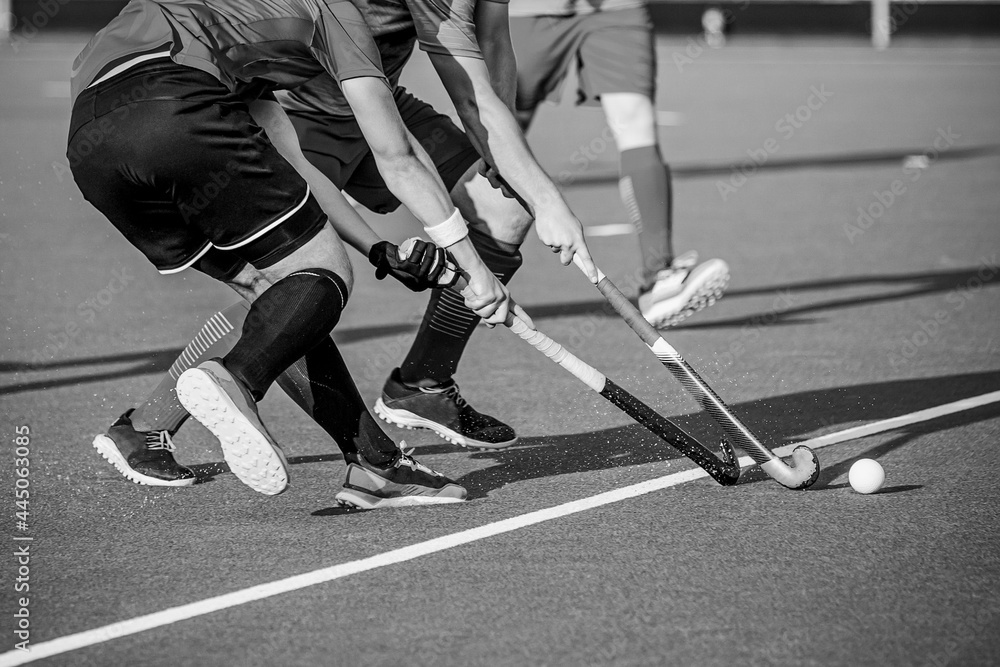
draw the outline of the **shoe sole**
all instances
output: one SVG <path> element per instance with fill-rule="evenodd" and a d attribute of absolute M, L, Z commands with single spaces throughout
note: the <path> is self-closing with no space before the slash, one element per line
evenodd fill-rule
<path fill-rule="evenodd" d="M 477 448 L 481 450 L 494 450 L 508 448 L 518 442 L 518 437 L 505 441 L 497 443 L 486 442 L 467 437 L 440 424 L 406 410 L 400 410 L 388 408 L 381 397 L 376 400 L 374 408 L 377 415 L 388 423 L 411 430 L 416 429 L 431 430 L 446 440 L 456 445 L 468 448 Z"/>
<path fill-rule="evenodd" d="M 396 498 L 385 498 L 366 493 L 356 489 L 344 489 L 336 494 L 335 500 L 341 506 L 367 510 L 383 508 L 393 508 L 462 503 L 465 499 L 443 496 L 404 496 Z"/>
<path fill-rule="evenodd" d="M 280 448 L 267 433 L 262 424 L 258 427 L 236 404 L 217 382 L 211 374 L 200 368 L 186 370 L 177 381 L 176 390 L 181 403 L 193 416 L 218 438 L 226 461 L 234 475 L 253 490 L 268 495 L 278 495 L 288 487 L 289 477 L 285 456 Z"/>
<path fill-rule="evenodd" d="M 144 475 L 131 468 L 114 443 L 112 439 L 104 434 L 95 437 L 93 445 L 100 455 L 117 469 L 120 474 L 130 481 L 140 485 L 155 486 L 184 487 L 191 486 L 196 482 L 196 478 L 186 478 L 175 480 L 164 480 Z"/>
<path fill-rule="evenodd" d="M 659 302 L 643 313 L 643 317 L 654 327 L 660 329 L 672 327 L 697 312 L 712 305 L 722 297 L 730 278 L 728 269 L 707 281 L 698 285 L 692 293 L 688 295 L 682 294 L 677 297 Z M 682 299 L 683 305 L 678 309 L 665 307 L 670 303 Z M 665 314 L 658 314 L 657 310 L 667 310 Z"/>

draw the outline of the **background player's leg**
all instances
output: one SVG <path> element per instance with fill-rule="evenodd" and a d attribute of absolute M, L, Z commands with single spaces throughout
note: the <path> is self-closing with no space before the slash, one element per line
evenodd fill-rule
<path fill-rule="evenodd" d="M 452 199 L 470 225 L 470 237 L 485 264 L 505 285 L 523 263 L 519 248 L 531 224 L 531 218 L 515 200 L 507 199 L 477 172 L 475 165 L 452 190 Z M 409 352 L 400 369 L 400 376 L 404 382 L 416 384 L 422 381 L 433 384 L 449 380 L 456 373 L 461 354 L 480 320 L 464 304 L 464 300 L 456 290 L 434 290 L 420 327 Z"/>
<path fill-rule="evenodd" d="M 433 292 L 423 319 L 409 351 L 400 368 L 391 374 L 375 407 L 377 413 L 389 422 L 402 426 L 429 428 L 450 441 L 463 446 L 498 448 L 513 445 L 517 436 L 512 428 L 491 416 L 480 413 L 461 398 L 453 378 L 467 343 L 480 320 L 466 306 L 458 291 L 447 289 Z M 505 285 L 523 263 L 519 249 L 533 220 L 516 201 L 506 198 L 478 173 L 478 165 L 472 165 L 452 189 L 452 198 L 470 225 L 470 237 L 483 261 Z"/>
<path fill-rule="evenodd" d="M 630 217 L 638 232 L 643 262 L 640 288 L 645 291 L 652 287 L 658 272 L 670 266 L 674 257 L 672 245 L 672 189 L 669 168 L 664 163 L 658 146 L 654 107 L 649 97 L 639 93 L 606 93 L 601 95 L 601 102 L 620 154 L 620 186 L 622 198 Z"/>
<path fill-rule="evenodd" d="M 697 254 L 692 251 L 676 257 L 672 242 L 672 186 L 669 168 L 663 162 L 658 146 L 654 105 L 649 95 L 633 93 L 602 93 L 601 102 L 620 151 L 621 191 L 623 200 L 638 233 L 642 259 L 639 289 L 639 307 L 644 317 L 656 327 L 671 326 L 697 311 L 715 302 L 721 295 L 729 279 L 728 266 L 722 260 L 714 259 L 698 264 Z"/>

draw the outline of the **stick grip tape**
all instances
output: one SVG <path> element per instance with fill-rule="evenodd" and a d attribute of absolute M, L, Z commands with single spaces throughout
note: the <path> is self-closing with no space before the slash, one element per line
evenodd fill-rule
<path fill-rule="evenodd" d="M 601 393 L 607 381 L 606 377 L 588 364 L 584 362 L 546 335 L 530 327 L 522 320 L 511 312 L 505 324 L 509 329 L 538 350 L 582 381 L 595 391 Z"/>

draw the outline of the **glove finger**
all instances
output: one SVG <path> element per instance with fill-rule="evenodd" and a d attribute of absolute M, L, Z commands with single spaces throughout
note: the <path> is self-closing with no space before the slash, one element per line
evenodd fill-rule
<path fill-rule="evenodd" d="M 421 240 L 417 240 L 413 245 L 408 256 L 400 261 L 400 265 L 415 266 L 419 265 L 423 261 L 427 248 L 427 243 Z"/>
<path fill-rule="evenodd" d="M 437 261 L 437 253 L 429 250 L 432 246 L 428 246 L 428 251 L 425 252 L 417 269 L 417 274 L 421 280 L 426 280 L 427 279 L 433 267 Z"/>
<path fill-rule="evenodd" d="M 439 248 L 433 253 L 434 263 L 428 271 L 427 274 L 427 279 L 436 285 L 438 284 L 439 279 L 447 268 L 446 263 L 447 254 L 443 249 Z"/>

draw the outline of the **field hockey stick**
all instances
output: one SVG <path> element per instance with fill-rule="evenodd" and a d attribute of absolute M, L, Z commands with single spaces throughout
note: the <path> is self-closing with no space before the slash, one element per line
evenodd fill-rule
<path fill-rule="evenodd" d="M 554 362 L 558 364 L 654 434 L 669 444 L 702 468 L 722 486 L 736 485 L 741 472 L 735 452 L 724 438 L 720 444 L 722 451 L 721 460 L 703 445 L 672 422 L 654 411 L 650 407 L 544 334 L 531 327 L 511 311 L 504 323 L 506 327 Z M 399 255 L 403 260 L 409 255 L 414 239 L 408 239 L 399 245 Z M 462 290 L 469 283 L 461 276 L 454 289 Z"/>
<path fill-rule="evenodd" d="M 653 352 L 659 360 L 716 421 L 735 445 L 745 451 L 769 476 L 782 485 L 792 489 L 804 489 L 813 484 L 819 476 L 820 464 L 814 452 L 806 446 L 798 446 L 791 455 L 793 466 L 787 464 L 765 447 L 746 425 L 741 422 L 719 396 L 641 314 L 614 284 L 598 269 L 598 289 L 614 309 Z M 577 254 L 573 259 L 578 267 L 587 274 Z"/>
<path fill-rule="evenodd" d="M 508 328 L 553 361 L 561 366 L 603 397 L 702 468 L 722 486 L 736 485 L 741 472 L 735 452 L 724 438 L 720 444 L 722 451 L 722 460 L 678 426 L 655 411 L 601 373 L 581 360 L 549 337 L 531 327 L 511 311 L 504 324 Z M 408 256 L 416 239 L 408 239 L 399 245 L 399 256 L 403 260 Z M 464 276 L 460 278 L 454 287 L 461 291 L 468 283 Z"/>
<path fill-rule="evenodd" d="M 741 471 L 735 452 L 725 439 L 721 440 L 722 459 L 717 457 L 703 445 L 671 421 L 656 412 L 644 403 L 543 333 L 530 327 L 515 314 L 509 313 L 504 325 L 551 360 L 558 364 L 648 430 L 669 444 L 704 470 L 722 486 L 731 486 L 738 482 Z"/>

